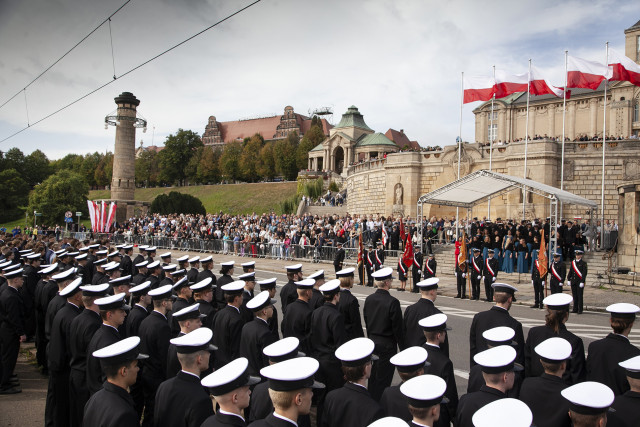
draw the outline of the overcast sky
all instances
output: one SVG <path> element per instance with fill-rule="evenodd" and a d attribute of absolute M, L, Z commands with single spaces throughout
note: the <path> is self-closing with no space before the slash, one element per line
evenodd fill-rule
<path fill-rule="evenodd" d="M 460 110 L 460 73 L 489 76 L 493 65 L 512 73 L 526 73 L 529 58 L 557 87 L 563 84 L 564 50 L 582 58 L 604 62 L 605 43 L 624 53 L 624 30 L 640 20 L 640 1 L 525 0 L 520 1 L 400 0 L 263 0 L 242 13 L 93 94 L 69 108 L 0 144 L 0 150 L 18 147 L 27 153 L 39 148 L 52 159 L 73 153 L 113 150 L 115 129 L 104 130 L 104 116 L 116 109 L 113 98 L 123 91 L 133 92 L 141 101 L 138 112 L 149 121 L 148 133 L 137 132 L 136 143 L 161 145 L 165 137 L 181 127 L 202 134 L 210 114 L 222 121 L 281 114 L 287 104 L 303 115 L 318 107 L 332 107 L 334 125 L 350 105 L 356 105 L 371 128 L 382 133 L 391 128 L 401 130 L 424 146 L 453 144 L 458 133 Z M 0 104 L 4 103 L 123 4 L 125 0 L 0 0 Z M 132 0 L 111 20 L 117 76 L 248 4 L 247 0 Z M 103 26 L 34 84 L 21 94 L 0 109 L 0 140 L 27 125 L 34 122 L 113 79 L 113 67 L 108 25 Z M 473 104 L 464 105 L 462 137 L 474 141 Z"/>

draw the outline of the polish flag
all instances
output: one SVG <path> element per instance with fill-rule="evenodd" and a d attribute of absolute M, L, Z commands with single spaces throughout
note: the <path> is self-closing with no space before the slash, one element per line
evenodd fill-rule
<path fill-rule="evenodd" d="M 640 66 L 629 58 L 612 49 L 609 49 L 609 66 L 613 68 L 613 76 L 608 80 L 617 81 L 627 81 L 637 86 L 640 86 Z"/>
<path fill-rule="evenodd" d="M 502 98 L 517 92 L 526 92 L 528 88 L 528 73 L 520 74 L 508 74 L 501 70 L 495 70 L 495 90 L 496 98 Z"/>
<path fill-rule="evenodd" d="M 552 86 L 544 78 L 539 70 L 533 66 L 531 66 L 530 86 L 529 90 L 530 94 L 535 95 L 543 95 L 547 94 L 554 95 L 558 97 L 562 98 L 564 90 L 565 89 Z M 567 100 L 570 94 L 571 93 L 567 92 Z"/>
<path fill-rule="evenodd" d="M 567 87 L 576 88 L 588 88 L 594 90 L 596 90 L 605 79 L 610 79 L 613 75 L 613 67 L 608 66 L 597 62 L 582 59 L 568 55 L 567 72 Z"/>
<path fill-rule="evenodd" d="M 495 84 L 493 77 L 475 76 L 467 76 L 465 75 L 463 79 L 463 102 L 464 104 L 476 101 L 490 101 L 494 94 Z"/>

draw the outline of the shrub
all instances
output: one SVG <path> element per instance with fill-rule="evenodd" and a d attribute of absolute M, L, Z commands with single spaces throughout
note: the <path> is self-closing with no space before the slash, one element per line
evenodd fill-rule
<path fill-rule="evenodd" d="M 168 194 L 161 194 L 156 197 L 151 204 L 149 212 L 163 214 L 180 213 L 189 214 L 198 214 L 205 215 L 206 211 L 200 199 L 192 195 L 173 191 Z"/>

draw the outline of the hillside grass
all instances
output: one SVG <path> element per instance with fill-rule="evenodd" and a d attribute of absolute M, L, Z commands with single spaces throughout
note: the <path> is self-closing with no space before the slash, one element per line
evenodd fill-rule
<path fill-rule="evenodd" d="M 167 194 L 172 191 L 190 194 L 200 199 L 208 213 L 222 212 L 232 214 L 249 214 L 254 212 L 259 215 L 263 213 L 275 212 L 281 214 L 281 202 L 295 195 L 297 188 L 297 182 L 276 182 L 272 183 L 232 184 L 174 187 L 135 189 L 135 200 L 151 202 L 160 194 Z M 110 190 L 96 190 L 89 193 L 89 199 L 93 200 L 110 199 Z"/>

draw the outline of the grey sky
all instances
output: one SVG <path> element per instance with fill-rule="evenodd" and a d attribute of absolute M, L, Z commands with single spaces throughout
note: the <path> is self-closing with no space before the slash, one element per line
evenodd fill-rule
<path fill-rule="evenodd" d="M 321 106 L 333 107 L 335 124 L 349 105 L 357 105 L 369 126 L 383 133 L 389 128 L 401 129 L 424 146 L 453 144 L 458 131 L 460 108 L 460 71 L 474 75 L 490 74 L 492 65 L 516 73 L 526 72 L 528 58 L 557 86 L 562 86 L 565 48 L 573 55 L 604 62 L 604 42 L 624 53 L 624 30 L 640 19 L 640 2 L 625 1 L 448 1 L 264 0 L 248 10 L 32 128 L 1 144 L 0 151 L 16 146 L 28 153 L 39 147 L 52 159 L 66 154 L 113 150 L 114 129 L 104 130 L 103 117 L 115 109 L 113 98 L 123 91 L 131 91 L 142 101 L 138 111 L 150 122 L 147 134 L 138 131 L 137 138 L 149 146 L 155 126 L 154 143 L 160 145 L 166 136 L 181 127 L 202 133 L 210 114 L 222 121 L 281 113 L 285 105 L 292 105 L 299 114 Z M 0 0 L 0 104 L 18 91 L 116 9 L 124 0 L 83 1 L 79 0 Z M 117 76 L 247 4 L 247 0 L 191 0 L 175 1 L 133 0 L 111 20 Z M 112 79 L 113 70 L 108 26 L 104 26 L 26 91 L 31 123 Z M 0 109 L 0 140 L 26 125 L 27 119 L 23 94 Z M 473 103 L 463 107 L 463 139 L 474 140 Z"/>

